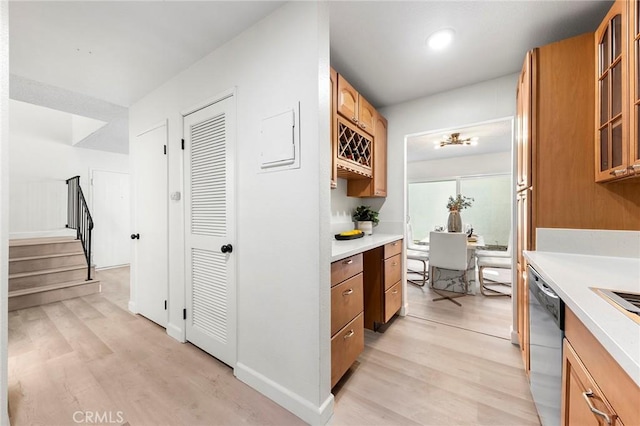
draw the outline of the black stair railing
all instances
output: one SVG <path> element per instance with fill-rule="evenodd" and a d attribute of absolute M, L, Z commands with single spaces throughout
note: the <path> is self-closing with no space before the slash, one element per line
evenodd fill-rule
<path fill-rule="evenodd" d="M 80 240 L 82 244 L 88 267 L 87 272 L 87 280 L 91 280 L 91 256 L 92 230 L 94 226 L 93 220 L 88 208 L 80 183 L 80 176 L 75 176 L 66 180 L 68 188 L 67 228 L 76 229 L 76 238 Z"/>

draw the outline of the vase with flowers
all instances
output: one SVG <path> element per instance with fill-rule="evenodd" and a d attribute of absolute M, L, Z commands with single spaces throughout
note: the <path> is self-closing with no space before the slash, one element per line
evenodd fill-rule
<path fill-rule="evenodd" d="M 474 200 L 473 198 L 464 196 L 460 194 L 457 194 L 456 198 L 450 196 L 447 204 L 447 208 L 449 212 L 447 227 L 448 232 L 462 232 L 462 222 L 460 214 L 460 211 L 471 206 Z"/>

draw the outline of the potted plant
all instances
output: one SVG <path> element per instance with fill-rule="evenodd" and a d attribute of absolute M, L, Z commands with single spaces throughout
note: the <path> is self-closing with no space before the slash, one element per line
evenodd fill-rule
<path fill-rule="evenodd" d="M 462 232 L 462 221 L 459 211 L 472 206 L 474 199 L 470 197 L 462 196 L 461 194 L 457 194 L 456 198 L 450 196 L 447 204 L 447 208 L 449 211 L 449 216 L 447 226 L 447 230 L 450 232 Z"/>
<path fill-rule="evenodd" d="M 356 223 L 356 228 L 361 230 L 367 235 L 371 235 L 373 226 L 376 226 L 379 222 L 378 216 L 378 212 L 373 210 L 370 206 L 360 206 L 355 209 L 352 218 Z"/>

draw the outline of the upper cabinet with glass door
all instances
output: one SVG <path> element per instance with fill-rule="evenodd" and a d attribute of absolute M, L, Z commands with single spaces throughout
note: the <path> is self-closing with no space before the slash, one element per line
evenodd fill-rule
<path fill-rule="evenodd" d="M 627 76 L 627 2 L 623 0 L 617 0 L 611 8 L 596 32 L 597 63 L 596 68 L 597 77 L 596 134 L 596 182 L 605 181 L 628 175 L 628 114 L 626 110 Z"/>
<path fill-rule="evenodd" d="M 631 125 L 630 129 L 629 158 L 629 166 L 630 172 L 640 175 L 640 0 L 632 0 L 630 6 L 630 30 L 629 45 L 630 59 L 629 75 L 630 81 L 630 104 L 631 112 L 630 121 Z"/>
<path fill-rule="evenodd" d="M 602 182 L 640 176 L 640 148 L 638 139 L 639 99 L 640 86 L 638 72 L 639 39 L 640 35 L 638 13 L 638 0 L 616 0 L 596 32 L 596 108 L 595 181 Z"/>

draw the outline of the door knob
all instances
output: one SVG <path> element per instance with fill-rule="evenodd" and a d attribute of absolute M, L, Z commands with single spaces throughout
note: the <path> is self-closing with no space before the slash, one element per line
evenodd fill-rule
<path fill-rule="evenodd" d="M 131 234 L 131 239 L 139 239 L 140 237 L 140 235 L 138 234 Z"/>
<path fill-rule="evenodd" d="M 228 244 L 221 246 L 221 252 L 224 253 L 231 253 L 233 250 L 233 248 L 231 244 Z"/>

